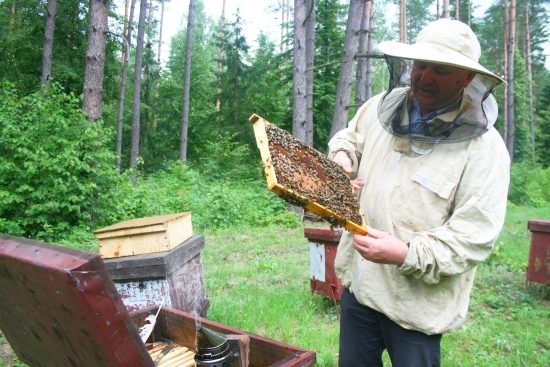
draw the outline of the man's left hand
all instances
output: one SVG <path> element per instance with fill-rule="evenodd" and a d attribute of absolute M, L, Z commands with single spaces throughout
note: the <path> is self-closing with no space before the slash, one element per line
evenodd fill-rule
<path fill-rule="evenodd" d="M 361 255 L 364 258 L 375 263 L 386 264 L 402 265 L 407 255 L 409 249 L 406 243 L 402 241 L 395 236 L 387 232 L 380 231 L 372 228 L 368 228 L 368 235 L 361 235 L 355 234 L 353 246 Z"/>

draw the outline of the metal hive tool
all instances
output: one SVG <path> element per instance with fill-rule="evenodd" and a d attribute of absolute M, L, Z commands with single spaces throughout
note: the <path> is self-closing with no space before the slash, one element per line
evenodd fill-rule
<path fill-rule="evenodd" d="M 360 234 L 367 234 L 363 217 L 359 208 L 359 204 L 350 181 L 342 169 L 325 155 L 310 147 L 284 130 L 267 121 L 254 113 L 249 119 L 253 126 L 257 144 L 261 154 L 264 171 L 269 190 L 290 204 L 299 206 L 319 216 L 327 221 L 333 226 L 342 227 L 349 231 Z"/>

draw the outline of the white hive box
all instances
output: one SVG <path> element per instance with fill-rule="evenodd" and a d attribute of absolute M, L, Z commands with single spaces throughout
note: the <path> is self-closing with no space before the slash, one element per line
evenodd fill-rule
<path fill-rule="evenodd" d="M 94 233 L 99 242 L 100 254 L 102 258 L 113 258 L 169 251 L 181 244 L 185 241 L 193 236 L 191 216 L 190 212 L 133 219 L 94 231 Z"/>

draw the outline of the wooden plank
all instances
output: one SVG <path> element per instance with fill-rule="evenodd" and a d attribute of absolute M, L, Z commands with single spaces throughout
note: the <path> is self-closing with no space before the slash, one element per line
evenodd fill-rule
<path fill-rule="evenodd" d="M 320 216 L 334 226 L 339 226 L 355 233 L 366 234 L 366 226 L 353 188 L 349 179 L 338 165 L 323 154 L 308 146 L 283 130 L 270 123 L 261 117 L 254 114 L 250 118 L 264 167 L 264 172 L 269 190 L 291 204 L 299 206 Z"/>

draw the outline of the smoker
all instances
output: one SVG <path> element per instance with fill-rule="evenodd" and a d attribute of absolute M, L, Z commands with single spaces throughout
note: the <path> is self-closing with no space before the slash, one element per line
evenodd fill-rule
<path fill-rule="evenodd" d="M 229 339 L 226 335 L 200 325 L 196 325 L 196 348 L 195 361 L 197 367 L 247 367 L 242 365 L 241 360 L 239 341 L 238 339 Z"/>

